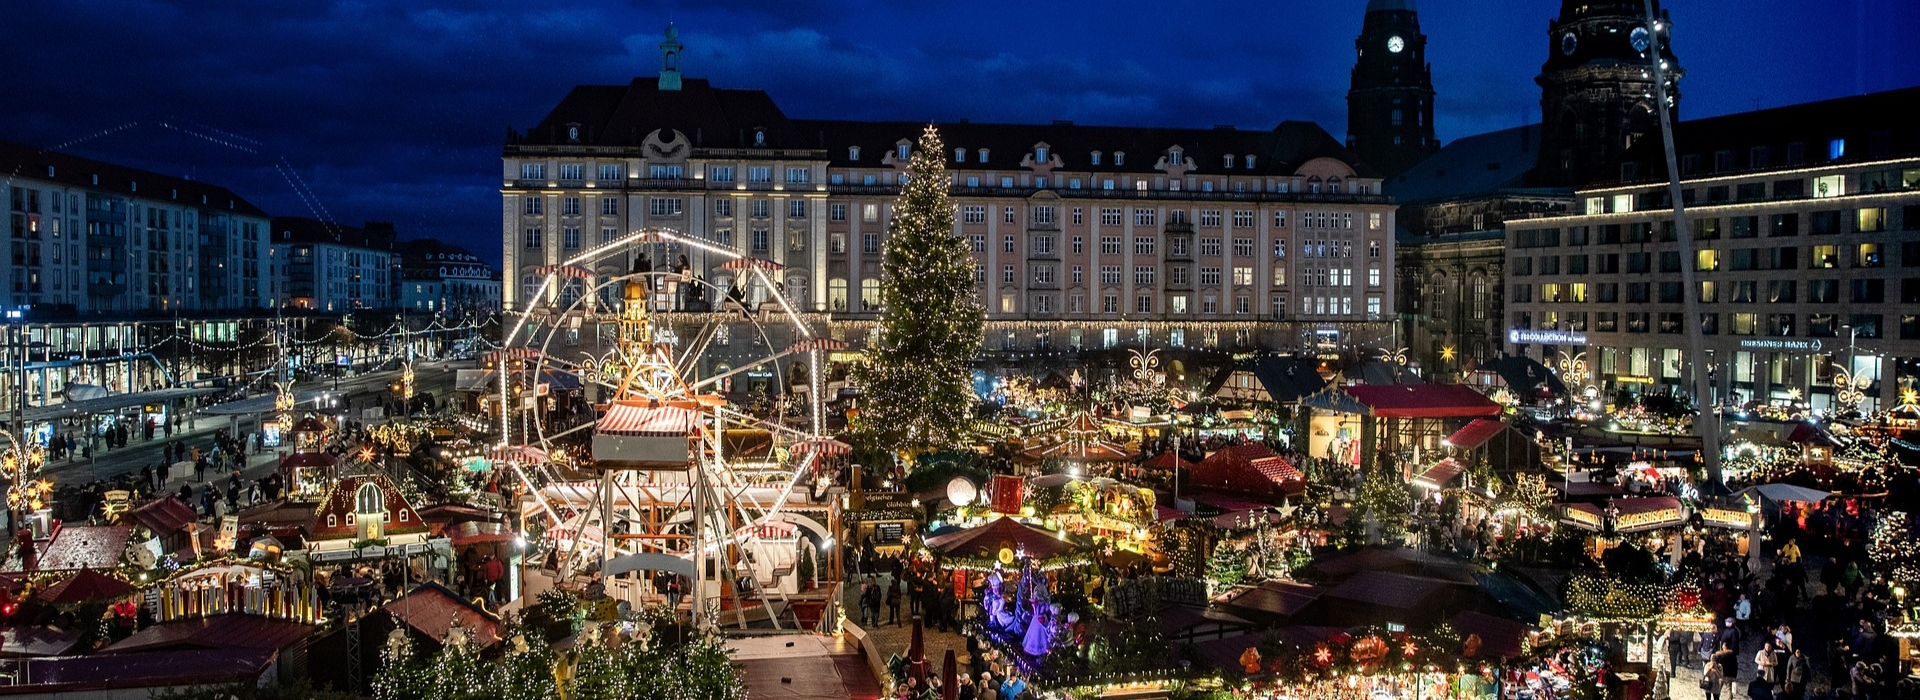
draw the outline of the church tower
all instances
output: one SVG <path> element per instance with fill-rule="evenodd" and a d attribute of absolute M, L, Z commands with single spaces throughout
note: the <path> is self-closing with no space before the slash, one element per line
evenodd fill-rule
<path fill-rule="evenodd" d="M 684 47 L 679 41 L 677 28 L 670 22 L 665 31 L 665 40 L 659 46 L 662 56 L 662 65 L 657 84 L 659 91 L 678 91 L 683 86 L 679 69 L 680 55 Z"/>
<path fill-rule="evenodd" d="M 1361 33 L 1356 41 L 1357 57 L 1348 94 L 1348 147 L 1390 178 L 1404 172 L 1438 149 L 1433 126 L 1433 90 L 1429 65 L 1425 60 L 1426 37 L 1420 32 L 1414 0 L 1368 0 Z"/>
<path fill-rule="evenodd" d="M 1651 54 L 1653 32 L 1657 32 L 1661 60 L 1665 62 L 1671 113 L 1677 123 L 1679 94 L 1676 84 L 1683 74 L 1669 44 L 1670 17 L 1655 4 L 1658 21 L 1649 28 L 1641 0 L 1563 0 L 1559 16 L 1549 24 L 1549 54 L 1536 81 L 1542 88 L 1542 140 L 1532 178 L 1536 186 L 1571 187 L 1620 178 L 1621 157 L 1641 139 L 1659 139 L 1659 119 L 1655 104 Z"/>

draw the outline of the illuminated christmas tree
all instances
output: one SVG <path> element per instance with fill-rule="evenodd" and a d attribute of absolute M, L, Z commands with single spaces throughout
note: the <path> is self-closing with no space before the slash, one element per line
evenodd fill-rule
<path fill-rule="evenodd" d="M 912 451 L 952 444 L 960 438 L 976 401 L 971 385 L 971 363 L 984 337 L 984 311 L 975 298 L 974 266 L 967 243 L 953 231 L 955 209 L 949 197 L 950 179 L 943 160 L 944 147 L 935 128 L 928 126 L 911 158 L 907 180 L 895 205 L 881 268 L 880 299 L 882 306 L 877 332 L 861 371 L 863 393 L 861 421 L 889 446 Z"/>

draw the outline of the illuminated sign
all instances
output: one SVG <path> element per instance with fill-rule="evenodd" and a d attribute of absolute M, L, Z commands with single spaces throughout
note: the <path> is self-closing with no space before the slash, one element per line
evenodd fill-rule
<path fill-rule="evenodd" d="M 1565 331 L 1550 329 L 1527 329 L 1511 328 L 1508 332 L 1508 342 L 1515 344 L 1530 344 L 1534 343 L 1560 345 L 1586 345 L 1588 341 L 1587 337 L 1583 332 Z"/>
<path fill-rule="evenodd" d="M 1621 375 L 1614 378 L 1615 383 L 1628 384 L 1654 384 L 1654 379 L 1649 376 L 1625 375 Z"/>
<path fill-rule="evenodd" d="M 1775 350 L 1784 351 L 1817 352 L 1823 349 L 1823 343 L 1817 339 L 1743 339 L 1739 341 L 1739 348 L 1751 350 Z"/>

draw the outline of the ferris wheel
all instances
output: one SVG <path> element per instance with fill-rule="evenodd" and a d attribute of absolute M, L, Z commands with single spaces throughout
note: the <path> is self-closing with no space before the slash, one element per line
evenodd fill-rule
<path fill-rule="evenodd" d="M 490 455 L 531 493 L 560 572 L 596 571 L 636 602 L 646 602 L 648 573 L 667 572 L 690 579 L 688 609 L 696 623 L 719 624 L 716 607 L 743 627 L 755 606 L 777 625 L 798 589 L 798 571 L 833 537 L 834 508 L 815 476 L 820 461 L 846 447 L 824 436 L 824 354 L 847 344 L 815 335 L 773 281 L 781 266 L 664 229 L 644 229 L 535 271 L 541 280 L 524 311 L 509 319 L 502 348 L 486 357 L 494 376 L 501 439 Z M 694 250 L 716 259 L 735 284 L 714 284 L 685 272 L 625 263 L 635 252 Z M 741 393 L 723 391 L 741 376 L 772 377 L 752 409 Z M 725 348 L 725 363 L 710 361 Z"/>

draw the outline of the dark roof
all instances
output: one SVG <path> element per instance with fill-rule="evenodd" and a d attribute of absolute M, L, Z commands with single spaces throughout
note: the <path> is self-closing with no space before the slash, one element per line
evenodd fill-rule
<path fill-rule="evenodd" d="M 579 126 L 579 145 L 634 146 L 642 144 L 650 132 L 657 129 L 677 130 L 686 135 L 693 147 L 718 148 L 743 148 L 753 146 L 755 130 L 765 130 L 766 147 L 786 149 L 821 149 L 819 142 L 804 139 L 765 91 L 714 88 L 706 79 L 683 78 L 681 90 L 659 90 L 657 77 L 636 77 L 627 85 L 577 85 L 536 127 L 514 137 L 519 144 L 569 145 L 568 130 L 573 125 Z"/>
<path fill-rule="evenodd" d="M 1569 393 L 1568 387 L 1552 370 L 1536 360 L 1523 355 L 1515 355 L 1484 360 L 1479 365 L 1479 369 L 1496 373 L 1505 381 L 1509 389 L 1522 397 L 1533 398 L 1543 386 L 1550 393 L 1563 396 Z"/>
<path fill-rule="evenodd" d="M 436 583 L 428 583 L 417 588 L 401 598 L 387 604 L 382 609 L 407 626 L 436 641 L 444 641 L 448 633 L 456 625 L 465 630 L 466 637 L 482 649 L 489 648 L 502 640 L 501 623 L 498 618 Z"/>
<path fill-rule="evenodd" d="M 1359 363 L 1356 367 L 1343 371 L 1345 377 L 1366 385 L 1402 385 L 1425 384 L 1424 380 L 1407 367 L 1397 363 L 1380 360 L 1369 360 Z"/>
<path fill-rule="evenodd" d="M 40 571 L 54 571 L 84 569 L 110 569 L 116 567 L 125 553 L 132 531 L 132 525 L 90 526 L 68 526 L 61 528 L 46 547 L 37 565 Z"/>
<path fill-rule="evenodd" d="M 135 587 L 121 580 L 90 569 L 83 569 L 36 593 L 36 598 L 52 605 L 68 605 L 101 600 L 110 600 L 125 597 L 137 591 Z"/>
<path fill-rule="evenodd" d="M 1248 361 L 1241 364 L 1239 369 L 1252 372 L 1275 402 L 1287 402 L 1294 401 L 1318 391 L 1326 385 L 1326 381 L 1320 376 L 1314 362 L 1290 356 L 1270 356 Z"/>
<path fill-rule="evenodd" d="M 108 654 L 13 661 L 0 670 L 22 669 L 22 678 L 31 678 L 30 682 L 0 689 L 0 695 L 31 693 L 76 692 L 114 688 L 149 688 L 243 682 L 249 685 L 265 673 L 276 656 L 273 651 L 256 649 L 199 649 L 122 654 Z"/>
<path fill-rule="evenodd" d="M 1474 449 L 1483 445 L 1494 436 L 1507 429 L 1508 425 L 1497 419 L 1482 418 L 1474 420 L 1445 439 L 1444 442 L 1450 446 L 1463 449 Z"/>
<path fill-rule="evenodd" d="M 9 626 L 0 628 L 0 658 L 53 656 L 65 653 L 79 641 L 80 632 L 49 626 Z"/>
<path fill-rule="evenodd" d="M 1317 587 L 1288 581 L 1268 580 L 1257 586 L 1241 586 L 1232 591 L 1225 602 L 1228 607 L 1274 616 L 1289 617 L 1297 614 L 1320 596 L 1325 591 Z"/>
<path fill-rule="evenodd" d="M 1453 559 L 1434 555 L 1403 547 L 1365 547 L 1354 551 L 1343 553 L 1315 563 L 1312 570 L 1329 579 L 1339 580 L 1367 571 L 1394 571 L 1423 574 L 1430 578 L 1442 578 L 1463 583 L 1472 581 L 1476 571 L 1472 565 Z"/>
<path fill-rule="evenodd" d="M 1536 159 L 1541 130 L 1540 125 L 1532 124 L 1456 139 L 1404 173 L 1384 183 L 1383 191 L 1402 203 L 1478 196 L 1520 187 Z"/>
<path fill-rule="evenodd" d="M 1920 87 L 1906 88 L 1684 121 L 1675 126 L 1675 141 L 1680 159 L 1699 155 L 1700 171 L 1681 174 L 1685 177 L 1730 174 L 1785 167 L 1788 144 L 1801 143 L 1805 150 L 1803 166 L 1831 161 L 1856 162 L 1920 154 L 1920 131 L 1913 128 L 1912 114 L 1920 110 Z M 1665 180 L 1664 150 L 1660 139 L 1643 139 L 1626 157 L 1640 164 L 1638 182 L 1656 182 Z M 1715 152 L 1732 151 L 1733 169 L 1714 171 Z M 1751 148 L 1765 146 L 1771 151 L 1766 165 L 1757 168 L 1750 158 Z M 1830 141 L 1844 138 L 1843 154 L 1837 159 L 1830 159 Z"/>
<path fill-rule="evenodd" d="M 141 198 L 176 201 L 184 204 L 263 217 L 267 213 L 225 187 L 57 152 L 13 142 L 0 141 L 0 174 L 57 182 L 75 187 Z"/>
<path fill-rule="evenodd" d="M 314 630 L 313 626 L 298 622 L 243 614 L 225 614 L 211 617 L 163 623 L 149 627 L 102 650 L 103 655 L 162 649 L 256 649 L 276 652 L 306 639 Z"/>
<path fill-rule="evenodd" d="M 1396 385 L 1382 386 L 1356 385 L 1342 389 L 1368 408 L 1370 414 L 1379 417 L 1467 417 L 1500 415 L 1501 406 L 1466 385 Z"/>
<path fill-rule="evenodd" d="M 272 221 L 272 242 L 276 244 L 293 243 L 330 243 L 365 248 L 385 252 L 396 251 L 395 232 L 389 227 L 359 227 L 299 217 L 275 217 Z"/>
<path fill-rule="evenodd" d="M 1518 579 L 1499 573 L 1488 573 L 1475 576 L 1478 588 L 1507 610 L 1509 614 L 1526 619 L 1538 619 L 1539 615 L 1559 612 L 1560 606 L 1553 598 L 1542 593 Z"/>
<path fill-rule="evenodd" d="M 1316 123 L 1286 120 L 1269 131 L 1217 127 L 1208 129 L 1079 125 L 1059 120 L 1050 124 L 1019 124 L 959 122 L 937 123 L 943 143 L 950 149 L 966 148 L 970 157 L 963 163 L 948 162 L 950 170 L 1010 170 L 1040 143 L 1046 143 L 1065 169 L 1110 172 L 1152 173 L 1164 153 L 1176 144 L 1196 166 L 1196 172 L 1273 175 L 1292 174 L 1305 162 L 1324 156 L 1345 162 L 1361 177 L 1380 176 Z M 817 135 L 833 167 L 875 166 L 903 140 L 916 141 L 927 124 L 923 122 L 868 122 L 833 120 L 796 120 L 795 128 Z M 1222 155 L 1258 155 L 1255 167 L 1246 169 L 1243 157 L 1232 170 L 1222 170 Z M 850 161 L 849 146 L 861 147 L 861 161 Z M 990 150 L 988 163 L 980 163 L 977 154 L 982 147 Z M 1113 165 L 1112 153 L 1128 154 L 1124 164 Z M 1091 152 L 1103 152 L 1101 165 L 1090 164 Z"/>
<path fill-rule="evenodd" d="M 169 495 L 154 500 L 131 511 L 130 515 L 135 521 L 151 530 L 157 535 L 170 534 L 183 529 L 187 525 L 196 521 L 197 516 L 192 507 L 176 497 Z"/>
<path fill-rule="evenodd" d="M 660 138 L 670 141 L 672 129 L 684 134 L 693 148 L 756 148 L 822 151 L 833 167 L 878 167 L 901 139 L 916 141 L 928 123 L 913 121 L 790 120 L 766 91 L 716 88 L 706 79 L 684 78 L 680 90 L 659 90 L 657 77 L 638 77 L 626 85 L 583 85 L 575 87 L 536 127 L 509 136 L 509 145 L 638 146 L 655 130 L 668 130 Z M 1241 130 L 1228 126 L 1200 129 L 1190 128 L 1083 126 L 1064 121 L 1042 124 L 980 123 L 962 121 L 937 124 L 948 148 L 966 148 L 971 157 L 983 148 L 990 150 L 989 162 L 949 163 L 949 168 L 1010 170 L 1039 143 L 1047 143 L 1068 169 L 1144 173 L 1156 172 L 1154 165 L 1169 148 L 1178 145 L 1203 173 L 1230 172 L 1253 175 L 1292 174 L 1306 161 L 1325 156 L 1346 162 L 1360 177 L 1380 177 L 1327 131 L 1312 122 L 1284 121 L 1270 130 Z M 1253 169 L 1240 160 L 1233 171 L 1222 171 L 1222 155 L 1259 155 Z M 1115 167 L 1109 154 L 1098 167 L 1089 164 L 1092 151 L 1127 153 L 1126 163 Z M 849 146 L 861 148 L 861 160 L 850 160 Z M 580 129 L 577 143 L 568 138 L 572 126 Z M 755 133 L 764 131 L 764 144 L 756 144 Z"/>
<path fill-rule="evenodd" d="M 1482 641 L 1478 656 L 1485 658 L 1515 657 L 1523 652 L 1525 638 L 1531 629 L 1529 625 L 1512 620 L 1497 617 L 1474 611 L 1463 611 L 1450 619 L 1449 623 L 1463 640 L 1470 635 L 1478 635 Z"/>
<path fill-rule="evenodd" d="M 1454 584 L 1448 581 L 1381 571 L 1363 571 L 1325 593 L 1325 597 L 1349 600 L 1378 606 L 1409 610 L 1426 606 L 1435 596 Z"/>

